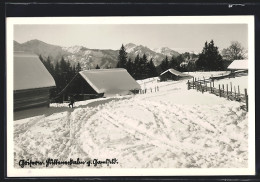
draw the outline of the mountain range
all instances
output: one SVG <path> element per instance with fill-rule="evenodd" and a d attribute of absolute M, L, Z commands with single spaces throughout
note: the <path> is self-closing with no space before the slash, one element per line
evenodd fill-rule
<path fill-rule="evenodd" d="M 75 64 L 80 63 L 83 69 L 95 68 L 97 64 L 102 68 L 115 67 L 117 63 L 117 57 L 120 50 L 102 49 L 90 49 L 83 46 L 61 47 L 63 46 L 52 45 L 36 39 L 23 43 L 19 43 L 16 41 L 14 41 L 14 51 L 21 51 L 30 52 L 35 54 L 40 55 L 45 59 L 49 57 L 51 61 L 55 63 L 55 62 L 59 60 L 63 57 L 64 59 L 69 61 L 71 64 Z M 128 56 L 133 60 L 138 54 L 142 57 L 145 53 L 149 61 L 152 58 L 155 65 L 158 66 L 165 57 L 165 56 L 172 57 L 172 56 L 177 57 L 179 53 L 167 47 L 160 48 L 156 49 L 151 49 L 145 46 L 141 45 L 136 45 L 132 43 L 127 43 L 129 44 L 124 45 Z"/>

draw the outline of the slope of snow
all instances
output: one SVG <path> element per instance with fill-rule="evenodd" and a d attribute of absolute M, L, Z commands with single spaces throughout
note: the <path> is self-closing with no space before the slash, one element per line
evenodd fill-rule
<path fill-rule="evenodd" d="M 139 81 L 138 82 L 143 88 L 147 88 L 147 93 L 130 96 L 121 96 L 76 102 L 76 108 L 72 109 L 67 108 L 67 104 L 52 104 L 49 110 L 64 108 L 61 112 L 49 113 L 14 121 L 14 157 L 15 167 L 19 168 L 18 161 L 22 158 L 44 160 L 49 157 L 61 160 L 78 159 L 87 160 L 113 158 L 118 158 L 118 164 L 108 166 L 104 165 L 101 167 L 128 168 L 229 168 L 245 168 L 248 164 L 248 113 L 240 109 L 241 103 L 227 100 L 207 93 L 203 94 L 194 90 L 187 90 L 186 80 L 174 82 L 157 82 L 157 77 Z M 81 164 L 76 166 L 51 166 L 54 167 L 87 167 Z M 157 86 L 159 87 L 159 91 L 149 90 Z"/>

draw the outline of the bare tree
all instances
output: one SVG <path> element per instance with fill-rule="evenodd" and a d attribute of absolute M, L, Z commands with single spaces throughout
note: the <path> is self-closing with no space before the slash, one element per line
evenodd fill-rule
<path fill-rule="evenodd" d="M 248 56 L 246 56 L 246 51 L 244 47 L 237 41 L 232 41 L 230 46 L 227 48 L 222 50 L 222 55 L 224 59 L 232 61 L 235 60 L 239 60 L 244 59 Z"/>

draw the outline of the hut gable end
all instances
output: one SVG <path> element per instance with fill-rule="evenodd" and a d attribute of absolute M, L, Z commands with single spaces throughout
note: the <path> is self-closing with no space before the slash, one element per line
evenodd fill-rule
<path fill-rule="evenodd" d="M 55 81 L 51 75 L 40 60 L 37 55 L 34 55 L 22 52 L 16 53 L 15 51 L 14 56 L 14 83 L 13 87 L 14 99 L 14 111 L 16 111 L 36 107 L 45 106 L 49 106 L 49 94 L 50 88 L 55 87 Z"/>
<path fill-rule="evenodd" d="M 131 76 L 125 69 L 115 68 L 117 69 L 105 69 L 85 70 L 78 73 L 76 78 L 71 81 L 64 89 L 61 94 L 70 95 L 75 95 L 79 94 L 84 95 L 98 94 L 101 95 L 103 94 L 107 96 L 108 95 L 117 95 L 115 94 L 124 95 L 129 94 L 131 90 L 138 90 L 141 88 L 140 86 Z M 81 89 L 82 85 L 84 85 L 84 89 Z M 76 89 L 74 88 L 79 88 L 80 92 Z"/>

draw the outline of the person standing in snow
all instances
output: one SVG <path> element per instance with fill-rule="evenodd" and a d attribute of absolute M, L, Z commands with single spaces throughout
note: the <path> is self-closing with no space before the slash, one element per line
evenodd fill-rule
<path fill-rule="evenodd" d="M 71 105 L 73 109 L 73 105 L 75 101 L 73 96 L 72 94 L 69 98 L 70 102 L 69 105 L 69 109 L 70 107 Z"/>

